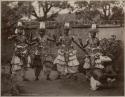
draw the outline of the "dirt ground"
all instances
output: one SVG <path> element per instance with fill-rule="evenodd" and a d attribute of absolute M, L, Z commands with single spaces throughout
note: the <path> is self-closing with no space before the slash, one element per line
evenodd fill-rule
<path fill-rule="evenodd" d="M 119 79 L 118 81 L 114 82 L 113 87 L 106 89 L 101 89 L 96 91 L 92 91 L 90 90 L 89 81 L 86 80 L 83 74 L 78 74 L 78 80 L 70 79 L 63 78 L 63 79 L 49 81 L 44 78 L 40 79 L 42 80 L 37 81 L 31 80 L 33 81 L 28 81 L 22 82 L 24 86 L 24 88 L 26 92 L 26 94 L 22 94 L 22 95 L 26 95 L 33 96 L 33 95 L 38 96 L 123 96 L 124 94 L 124 84 L 123 79 Z"/>

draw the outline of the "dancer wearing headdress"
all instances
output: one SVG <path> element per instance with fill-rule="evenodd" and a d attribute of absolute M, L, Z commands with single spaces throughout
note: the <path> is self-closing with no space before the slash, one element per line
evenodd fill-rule
<path fill-rule="evenodd" d="M 10 37 L 7 38 L 10 40 L 14 40 L 15 44 L 13 45 L 15 46 L 14 49 L 14 54 L 11 61 L 12 67 L 12 74 L 16 74 L 20 72 L 20 74 L 23 70 L 23 78 L 25 81 L 25 73 L 27 66 L 28 68 L 31 61 L 29 55 L 28 57 L 27 45 L 28 47 L 28 42 L 25 34 L 24 27 L 21 21 L 20 20 L 17 24 L 16 31 L 15 29 L 15 34 L 10 36 Z"/>
<path fill-rule="evenodd" d="M 41 71 L 42 70 L 44 69 L 45 73 L 47 76 L 47 80 L 50 80 L 49 76 L 50 72 L 50 70 L 45 70 L 46 69 L 51 69 L 52 67 L 52 63 L 51 61 L 53 60 L 46 60 L 46 58 L 49 52 L 48 52 L 49 50 L 48 41 L 55 41 L 49 37 L 48 36 L 46 32 L 46 25 L 44 21 L 43 21 L 41 22 L 40 23 L 40 28 L 38 30 L 36 37 L 33 38 L 32 43 L 35 43 L 36 44 L 34 52 L 34 56 L 32 66 L 35 70 L 35 76 L 36 76 L 35 80 L 39 80 L 39 76 Z"/>
<path fill-rule="evenodd" d="M 78 70 L 79 62 L 78 62 L 76 54 L 77 54 L 77 49 L 76 51 L 72 45 L 73 41 L 73 37 L 69 35 L 70 27 L 69 23 L 65 23 L 64 28 L 64 35 L 59 38 L 60 48 L 58 50 L 58 55 L 54 61 L 54 64 L 57 64 L 57 69 L 60 74 L 61 75 L 65 75 L 67 74 L 72 75 L 78 72 Z"/>

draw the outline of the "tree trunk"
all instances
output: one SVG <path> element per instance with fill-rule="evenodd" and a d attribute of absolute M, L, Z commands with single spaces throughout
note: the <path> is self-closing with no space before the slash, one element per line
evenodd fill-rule
<path fill-rule="evenodd" d="M 47 13 L 45 11 L 44 16 L 43 20 L 44 19 L 45 22 L 47 19 Z"/>

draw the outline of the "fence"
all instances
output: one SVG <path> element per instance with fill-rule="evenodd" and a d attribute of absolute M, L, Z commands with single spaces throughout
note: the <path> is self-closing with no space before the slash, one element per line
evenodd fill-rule
<path fill-rule="evenodd" d="M 98 27 L 117 27 L 123 26 L 123 23 L 119 20 L 102 20 L 97 22 Z M 88 28 L 91 27 L 92 22 L 88 20 L 83 20 L 85 21 L 71 21 L 71 26 L 74 28 L 81 28 L 79 27 L 83 28 L 87 28 L 86 27 Z M 106 25 L 107 25 L 108 26 L 106 26 Z"/>
<path fill-rule="evenodd" d="M 35 29 L 39 28 L 40 24 L 39 21 L 31 21 L 29 22 L 25 21 L 24 24 L 25 28 L 28 29 Z M 49 29 L 54 29 L 60 26 L 60 23 L 59 23 L 55 21 L 47 21 L 46 24 L 46 28 Z"/>
<path fill-rule="evenodd" d="M 101 21 L 97 24 L 110 24 L 114 25 L 121 24 L 121 20 L 104 20 L 102 21 Z"/>
<path fill-rule="evenodd" d="M 109 26 L 110 27 L 114 27 L 118 26 L 119 27 L 123 26 L 124 22 L 123 24 L 120 20 L 102 20 L 97 23 L 98 27 L 108 27 Z M 71 27 L 74 28 L 87 28 L 85 27 L 90 28 L 92 23 L 92 22 L 88 20 L 83 20 L 85 21 L 70 21 Z M 58 27 L 63 26 L 63 23 L 58 22 L 54 21 L 47 21 L 46 23 L 46 27 L 47 29 L 51 29 L 60 28 Z M 39 24 L 40 25 L 38 21 L 31 21 L 29 22 L 24 22 L 25 27 L 30 29 L 34 29 L 39 28 Z M 107 26 L 105 26 L 106 24 Z"/>

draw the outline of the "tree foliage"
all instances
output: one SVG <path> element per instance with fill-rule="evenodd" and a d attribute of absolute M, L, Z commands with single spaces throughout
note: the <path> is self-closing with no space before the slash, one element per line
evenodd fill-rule
<path fill-rule="evenodd" d="M 78 8 L 88 7 L 86 6 L 88 6 L 88 2 L 86 1 L 76 1 L 75 3 Z"/>
<path fill-rule="evenodd" d="M 39 21 L 41 21 L 45 20 L 46 22 L 46 20 L 55 19 L 53 18 L 57 16 L 59 11 L 61 11 L 61 9 L 64 9 L 69 7 L 69 5 L 67 1 L 39 1 L 38 4 L 39 8 L 39 12 L 40 11 L 42 7 L 43 12 L 43 16 L 38 16 L 38 15 L 35 10 L 32 11 L 32 15 L 36 17 Z M 55 12 L 53 11 L 50 16 L 49 14 L 48 16 L 48 13 L 52 10 L 50 9 L 55 8 L 59 9 L 59 10 Z"/>
<path fill-rule="evenodd" d="M 123 8 L 121 7 L 114 6 L 112 9 L 113 14 L 112 15 L 112 19 L 121 20 L 123 20 L 124 16 Z"/>
<path fill-rule="evenodd" d="M 122 51 L 122 47 L 121 49 L 122 45 L 122 42 L 120 40 L 116 40 L 113 38 L 108 38 L 110 39 L 103 38 L 105 39 L 100 40 L 100 44 L 101 50 L 103 54 L 112 58 L 113 59 L 117 59 L 121 54 L 120 50 L 121 51 Z"/>
<path fill-rule="evenodd" d="M 10 2 L 9 1 L 7 2 L 2 2 L 1 7 L 2 13 L 1 11 L 1 15 L 2 21 L 1 19 L 2 27 L 2 31 L 5 31 L 4 33 L 8 34 L 6 32 L 11 32 L 12 31 L 15 24 L 17 23 L 18 19 L 22 18 L 21 17 L 21 14 L 20 16 L 19 12 L 17 8 L 13 8 L 13 9 L 8 6 Z"/>
<path fill-rule="evenodd" d="M 117 18 L 114 18 L 116 19 L 118 18 L 119 19 L 118 17 L 122 17 L 121 16 L 123 17 L 123 14 L 121 14 L 122 8 L 116 7 L 114 6 L 112 9 L 111 5 L 116 3 L 116 1 L 89 1 L 91 2 L 83 1 L 76 1 L 75 3 L 78 8 L 82 10 L 79 12 L 79 14 L 80 16 L 77 17 L 79 17 L 82 16 L 80 17 L 85 19 L 92 20 L 96 18 L 96 17 L 100 15 L 100 18 L 104 20 L 108 20 L 112 18 L 112 14 L 113 12 L 113 17 L 117 17 Z M 116 16 L 116 14 L 118 15 L 119 13 L 119 16 Z M 78 15 L 77 12 L 76 14 Z"/>
<path fill-rule="evenodd" d="M 96 7 L 95 5 L 94 7 L 94 3 L 97 4 L 94 2 L 93 4 L 92 2 L 88 3 L 87 1 L 78 1 L 74 3 L 78 6 L 78 8 L 84 9 L 78 12 L 76 12 L 76 16 L 79 18 L 83 18 L 85 20 L 93 21 L 97 21 L 96 18 L 99 14 L 100 17 L 100 12 L 99 11 Z"/>
<path fill-rule="evenodd" d="M 34 8 L 33 3 L 34 2 L 36 1 L 17 1 L 16 7 L 15 5 L 14 7 L 8 6 L 11 4 L 15 2 L 16 1 L 4 1 L 1 3 L 2 13 L 1 15 L 2 19 L 2 32 L 3 34 L 3 30 L 6 35 L 6 37 L 9 32 L 9 34 L 14 32 L 15 27 L 18 21 L 19 20 L 23 17 L 26 17 L 30 19 L 31 15 L 32 16 L 36 17 L 36 20 L 40 21 L 53 20 L 54 20 L 54 19 L 58 14 L 59 11 L 61 11 L 61 9 L 69 8 L 70 6 L 67 1 L 40 1 L 38 2 L 38 6 L 39 10 L 43 10 L 43 16 L 37 15 L 40 13 L 36 12 L 35 6 Z M 55 8 L 60 9 L 58 11 L 54 12 L 55 11 L 51 12 L 51 13 L 49 16 L 48 12 L 49 14 L 52 8 Z"/>

